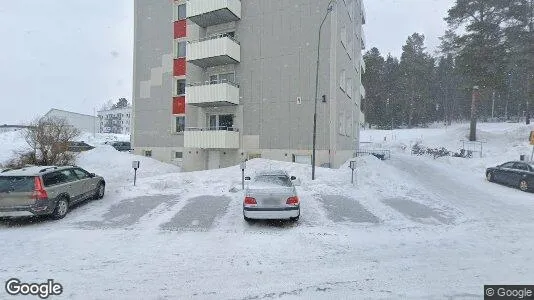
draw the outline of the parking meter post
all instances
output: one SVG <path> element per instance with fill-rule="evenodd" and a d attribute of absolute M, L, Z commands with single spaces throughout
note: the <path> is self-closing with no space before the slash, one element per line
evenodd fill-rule
<path fill-rule="evenodd" d="M 133 161 L 132 163 L 132 167 L 134 170 L 134 187 L 136 184 L 136 178 L 137 170 L 140 166 L 140 161 Z"/>
<path fill-rule="evenodd" d="M 245 173 L 246 165 L 246 161 L 243 161 L 240 165 L 242 173 L 242 190 L 244 190 L 245 180 Z"/>
<path fill-rule="evenodd" d="M 354 174 L 356 167 L 356 161 L 350 161 L 349 167 L 351 168 L 352 177 L 351 178 L 351 184 L 354 184 Z"/>

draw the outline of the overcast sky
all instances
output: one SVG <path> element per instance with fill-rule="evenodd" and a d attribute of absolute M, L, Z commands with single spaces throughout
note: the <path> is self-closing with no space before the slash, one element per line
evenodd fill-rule
<path fill-rule="evenodd" d="M 0 124 L 13 124 L 27 122 L 53 108 L 68 110 L 89 114 L 109 100 L 124 97 L 131 99 L 132 80 L 133 0 L 48 0 L 45 5 L 36 4 L 35 0 L 17 0 L 13 1 L 0 1 L 0 35 L 3 41 L 2 52 L 0 56 Z M 443 34 L 446 26 L 443 19 L 454 0 L 365 0 L 367 11 L 367 23 L 365 27 L 368 49 L 375 46 L 384 54 L 390 52 L 396 56 L 400 56 L 402 45 L 414 31 L 426 34 L 429 51 L 433 51 L 439 43 L 438 37 Z"/>

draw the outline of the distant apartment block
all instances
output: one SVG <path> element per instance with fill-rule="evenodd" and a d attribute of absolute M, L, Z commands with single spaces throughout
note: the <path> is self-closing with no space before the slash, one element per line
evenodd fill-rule
<path fill-rule="evenodd" d="M 127 134 L 131 134 L 132 112 L 132 106 L 121 108 L 114 108 L 106 110 L 102 110 L 97 113 L 99 121 L 99 132 L 104 133 Z"/>
<path fill-rule="evenodd" d="M 132 143 L 136 153 L 179 164 L 187 171 L 220 168 L 237 164 L 242 160 L 258 157 L 311 164 L 316 64 L 319 26 L 326 12 L 329 0 L 302 0 L 280 1 L 252 0 L 193 0 L 183 1 L 135 0 L 134 74 Z M 361 54 L 366 45 L 362 27 L 365 22 L 365 12 L 362 0 L 337 0 L 323 27 L 320 47 L 319 90 L 317 125 L 317 166 L 338 167 L 352 156 L 358 145 L 360 126 L 363 122 L 361 100 L 365 92 L 361 82 L 361 75 L 365 68 Z"/>

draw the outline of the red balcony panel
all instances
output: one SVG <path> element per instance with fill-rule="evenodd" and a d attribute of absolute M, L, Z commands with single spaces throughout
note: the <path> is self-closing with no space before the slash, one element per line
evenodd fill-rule
<path fill-rule="evenodd" d="M 186 74 L 186 59 L 184 58 L 177 58 L 179 59 L 174 59 L 173 74 L 175 76 L 185 76 Z"/>
<path fill-rule="evenodd" d="M 187 25 L 185 18 L 184 20 L 175 21 L 174 24 L 174 39 L 186 37 L 187 33 L 186 31 Z"/>
<path fill-rule="evenodd" d="M 173 114 L 185 114 L 185 96 L 182 96 L 178 97 L 174 97 L 173 100 Z"/>

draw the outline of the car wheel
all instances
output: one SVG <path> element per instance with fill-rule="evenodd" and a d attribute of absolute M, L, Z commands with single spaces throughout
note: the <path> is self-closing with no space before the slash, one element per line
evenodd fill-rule
<path fill-rule="evenodd" d="M 489 182 L 493 182 L 493 174 L 490 172 L 489 171 L 486 175 L 486 177 Z"/>
<path fill-rule="evenodd" d="M 529 191 L 529 189 L 528 182 L 525 180 L 521 180 L 521 182 L 519 184 L 519 188 L 520 190 L 525 192 Z"/>
<path fill-rule="evenodd" d="M 56 204 L 56 207 L 52 214 L 52 218 L 56 220 L 62 219 L 63 218 L 67 215 L 69 208 L 69 203 L 66 197 L 62 197 L 60 198 L 59 198 Z"/>
<path fill-rule="evenodd" d="M 104 197 L 105 191 L 105 184 L 100 182 L 96 190 L 95 194 L 93 198 L 96 199 L 102 199 Z"/>
<path fill-rule="evenodd" d="M 253 219 L 249 218 L 245 216 L 244 215 L 244 220 L 248 223 L 252 223 L 253 221 Z"/>

